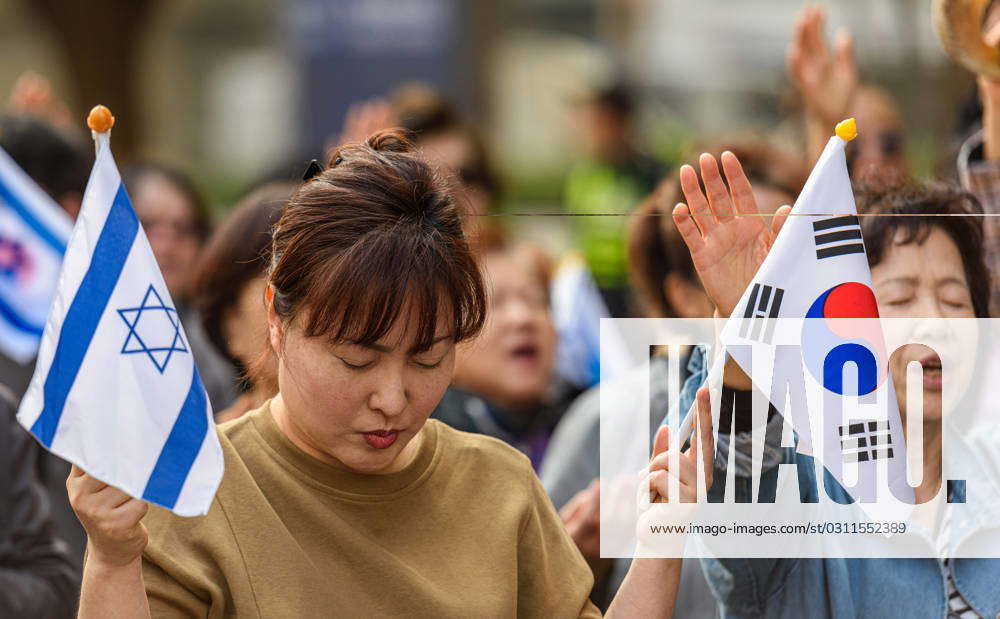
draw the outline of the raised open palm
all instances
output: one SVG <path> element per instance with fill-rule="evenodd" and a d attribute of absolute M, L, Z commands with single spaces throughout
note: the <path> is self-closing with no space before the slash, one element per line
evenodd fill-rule
<path fill-rule="evenodd" d="M 770 220 L 759 213 L 750 183 L 735 155 L 727 151 L 720 157 L 729 187 L 724 182 L 715 158 L 707 153 L 698 158 L 705 189 L 703 193 L 695 169 L 687 164 L 680 169 L 680 184 L 688 204 L 678 204 L 673 210 L 673 219 L 691 254 L 693 262 L 707 294 L 723 317 L 729 316 L 766 256 L 790 210 L 790 206 L 782 206 Z"/>
<path fill-rule="evenodd" d="M 825 124 L 835 123 L 848 116 L 850 102 L 858 87 L 858 74 L 853 52 L 853 39 L 845 32 L 838 33 L 831 53 L 824 34 L 825 12 L 822 7 L 813 6 L 805 9 L 796 21 L 793 39 L 789 47 L 787 57 L 788 73 L 800 95 L 805 109 Z"/>

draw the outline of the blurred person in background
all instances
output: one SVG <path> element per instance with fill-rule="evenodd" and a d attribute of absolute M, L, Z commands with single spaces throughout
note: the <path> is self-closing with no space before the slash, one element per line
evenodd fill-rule
<path fill-rule="evenodd" d="M 30 113 L 0 115 L 0 147 L 73 219 L 78 215 L 93 159 L 92 150 L 79 132 L 71 128 L 59 128 L 54 126 L 43 117 Z"/>
<path fill-rule="evenodd" d="M 480 335 L 457 348 L 454 381 L 431 416 L 457 429 L 495 437 L 511 445 L 527 455 L 536 471 L 543 461 L 551 433 L 568 404 L 564 399 L 553 399 L 552 386 L 556 337 L 549 306 L 549 277 L 548 264 L 539 259 L 538 252 L 526 245 L 509 244 L 499 234 L 481 235 L 477 250 L 487 288 L 488 310 L 486 323 Z"/>
<path fill-rule="evenodd" d="M 552 284 L 552 311 L 559 339 L 556 357 L 556 367 L 560 381 L 578 393 L 596 384 L 601 377 L 601 354 L 609 355 L 613 359 L 625 359 L 623 340 L 612 325 L 602 336 L 600 326 L 601 318 L 631 316 L 637 311 L 634 297 L 628 286 L 625 238 L 628 212 L 653 190 L 662 172 L 662 166 L 639 150 L 633 140 L 634 105 L 631 94 L 623 84 L 616 84 L 592 93 L 574 108 L 577 131 L 583 150 L 583 158 L 574 164 L 565 180 L 564 207 L 567 212 L 585 215 L 609 215 L 572 217 L 574 249 L 559 260 Z M 606 363 L 605 367 L 617 367 L 616 363 Z"/>
<path fill-rule="evenodd" d="M 501 186 L 484 139 L 479 131 L 463 119 L 458 109 L 442 95 L 427 84 L 416 82 L 402 85 L 395 89 L 387 99 L 378 98 L 356 102 L 348 109 L 341 134 L 327 146 L 329 154 L 336 146 L 363 141 L 374 132 L 398 126 L 407 130 L 423 157 L 452 180 L 452 192 L 464 213 L 463 224 L 467 236 L 472 243 L 481 231 L 495 226 L 482 215 L 497 212 L 501 193 Z"/>
<path fill-rule="evenodd" d="M 575 107 L 575 118 L 584 158 L 573 165 L 566 179 L 564 189 L 564 208 L 569 213 L 597 214 L 602 213 L 625 214 L 653 190 L 663 173 L 663 166 L 640 150 L 635 143 L 633 134 L 634 104 L 632 94 L 624 84 L 618 83 L 594 92 Z M 579 217 L 574 219 L 576 246 L 580 249 L 611 316 L 628 316 L 632 309 L 629 293 L 625 243 L 626 218 L 622 217 Z"/>
<path fill-rule="evenodd" d="M 0 616 L 14 618 L 69 618 L 75 616 L 80 578 L 80 562 L 74 560 L 66 543 L 58 536 L 49 507 L 50 503 L 34 469 L 39 449 L 33 437 L 19 425 L 16 419 L 16 401 L 13 393 L 0 383 Z"/>
<path fill-rule="evenodd" d="M 207 338 L 233 365 L 239 380 L 241 394 L 227 409 L 216 411 L 215 418 L 220 423 L 236 418 L 248 411 L 259 407 L 277 391 L 277 370 L 271 358 L 261 359 L 261 352 L 267 347 L 267 324 L 264 294 L 267 270 L 269 266 L 272 228 L 280 218 L 284 206 L 297 185 L 283 182 L 272 182 L 253 190 L 236 204 L 233 209 L 217 227 L 204 247 L 194 279 L 194 298 Z"/>
<path fill-rule="evenodd" d="M 898 104 L 887 91 L 876 86 L 859 83 L 852 36 L 844 30 L 837 32 L 832 51 L 825 37 L 826 11 L 822 6 L 807 6 L 798 16 L 787 55 L 788 73 L 802 106 L 808 154 L 811 162 L 817 161 L 835 125 L 848 117 L 855 117 L 859 129 L 857 137 L 847 147 L 848 164 L 852 177 L 857 179 L 869 174 L 898 174 L 907 172 L 902 121 Z"/>
<path fill-rule="evenodd" d="M 165 282 L 174 301 L 178 303 L 185 303 L 190 299 L 193 280 L 192 275 L 203 245 L 212 230 L 206 205 L 190 177 L 180 171 L 159 164 L 139 163 L 128 166 L 122 175 L 137 214 L 152 247 Z"/>
<path fill-rule="evenodd" d="M 64 480 L 70 465 L 54 455 L 40 449 L 34 439 L 16 422 L 17 405 L 33 374 L 34 362 L 22 365 L 0 353 L 0 617 L 71 617 L 75 614 L 81 566 L 86 539 L 83 529 L 73 514 L 66 495 Z M 94 153 L 80 133 L 70 126 L 65 105 L 54 96 L 48 79 L 28 71 L 17 80 L 8 101 L 8 112 L 0 116 L 0 146 L 73 220 L 78 216 Z"/>
<path fill-rule="evenodd" d="M 599 556 L 600 388 L 598 384 L 576 399 L 557 427 L 549 447 L 550 453 L 540 472 L 541 480 L 568 529 L 595 572 L 595 588 L 592 599 L 601 608 L 605 608 L 616 592 L 630 564 L 629 560 L 601 560 Z M 711 318 L 715 308 L 702 287 L 688 250 L 670 217 L 674 205 L 684 199 L 678 173 L 666 178 L 637 208 L 629 224 L 627 242 L 631 283 L 644 316 L 652 318 Z M 792 204 L 805 182 L 806 172 L 800 160 L 760 139 L 711 146 L 712 151 L 728 150 L 737 154 L 763 212 L 772 213 L 782 206 Z M 715 604 L 697 561 L 685 560 L 677 603 L 678 615 L 696 617 L 717 615 Z M 664 351 L 659 351 L 650 359 L 650 376 L 625 378 L 632 381 L 649 380 L 652 435 L 668 411 L 669 360 Z M 691 353 L 690 349 L 682 356 L 680 376 L 682 383 L 692 370 L 687 368 Z"/>
<path fill-rule="evenodd" d="M 36 108 L 23 101 L 23 113 L 0 116 L 0 147 L 47 193 L 74 219 L 79 212 L 93 159 L 93 151 L 80 134 L 69 129 L 54 127 L 44 115 L 35 114 Z M 38 478 L 48 493 L 47 501 L 57 534 L 68 546 L 68 553 L 73 565 L 79 566 L 82 562 L 86 543 L 85 533 L 73 513 L 66 494 L 65 479 L 70 469 L 68 463 L 47 451 L 28 450 L 21 453 L 32 459 L 29 466 L 36 468 Z M 19 402 L 31 379 L 34 369 L 34 362 L 23 366 L 0 352 L 0 387 L 5 386 L 10 389 L 14 402 Z"/>
<path fill-rule="evenodd" d="M 845 117 L 854 117 L 859 127 L 865 127 L 855 139 L 850 142 L 846 154 L 849 170 L 860 179 L 873 174 L 899 175 L 907 173 L 907 162 L 904 150 L 905 144 L 905 137 L 899 104 L 885 88 L 863 83 L 856 92 L 852 106 Z"/>
<path fill-rule="evenodd" d="M 193 278 L 203 245 L 211 230 L 207 207 L 190 177 L 176 169 L 154 163 L 135 163 L 123 169 L 122 179 L 158 264 L 182 324 L 205 387 L 214 410 L 223 410 L 237 398 L 236 379 L 232 368 L 208 341 L 200 323 L 192 296 Z"/>
<path fill-rule="evenodd" d="M 77 137 L 81 137 L 79 130 L 75 127 L 67 105 L 56 95 L 49 79 L 45 76 L 28 69 L 16 79 L 8 99 L 7 109 L 9 113 L 17 115 L 29 115 L 45 121 L 51 127 L 59 131 L 72 133 Z"/>
<path fill-rule="evenodd" d="M 481 216 L 497 211 L 501 194 L 501 186 L 484 139 L 479 131 L 463 119 L 453 104 L 428 86 L 417 83 L 400 86 L 391 96 L 392 105 L 400 125 L 413 134 L 415 143 L 425 158 L 434 165 L 450 172 L 454 179 L 453 192 L 458 203 L 465 211 L 464 226 L 471 243 L 479 233 L 495 225 L 488 219 Z"/>

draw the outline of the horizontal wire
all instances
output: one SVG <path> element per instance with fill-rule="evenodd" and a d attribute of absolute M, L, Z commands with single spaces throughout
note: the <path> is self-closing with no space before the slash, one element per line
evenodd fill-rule
<path fill-rule="evenodd" d="M 668 217 L 672 217 L 673 213 L 579 213 L 542 212 L 538 213 L 473 213 L 464 215 L 474 217 Z M 866 213 L 790 213 L 781 216 L 790 217 L 800 216 L 809 217 L 833 217 L 846 216 L 869 217 L 1000 217 L 1000 213 Z M 701 217 L 705 216 L 722 217 L 774 217 L 779 215 L 772 213 L 729 213 L 725 214 L 705 213 L 687 213 L 681 216 Z"/>

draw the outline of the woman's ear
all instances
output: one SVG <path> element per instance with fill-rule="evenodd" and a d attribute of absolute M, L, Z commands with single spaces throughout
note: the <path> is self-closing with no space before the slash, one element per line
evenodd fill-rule
<path fill-rule="evenodd" d="M 279 356 L 282 349 L 284 334 L 284 326 L 281 317 L 277 314 L 274 304 L 274 288 L 269 284 L 265 287 L 264 297 L 266 306 L 269 336 L 269 340 L 271 347 L 275 354 Z"/>

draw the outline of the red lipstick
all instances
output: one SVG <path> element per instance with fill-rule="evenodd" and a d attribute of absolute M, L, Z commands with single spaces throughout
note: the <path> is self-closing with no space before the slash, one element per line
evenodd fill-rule
<path fill-rule="evenodd" d="M 372 447 L 378 449 L 385 449 L 391 446 L 398 439 L 399 430 L 383 430 L 381 431 L 365 432 L 363 434 L 367 443 Z"/>

